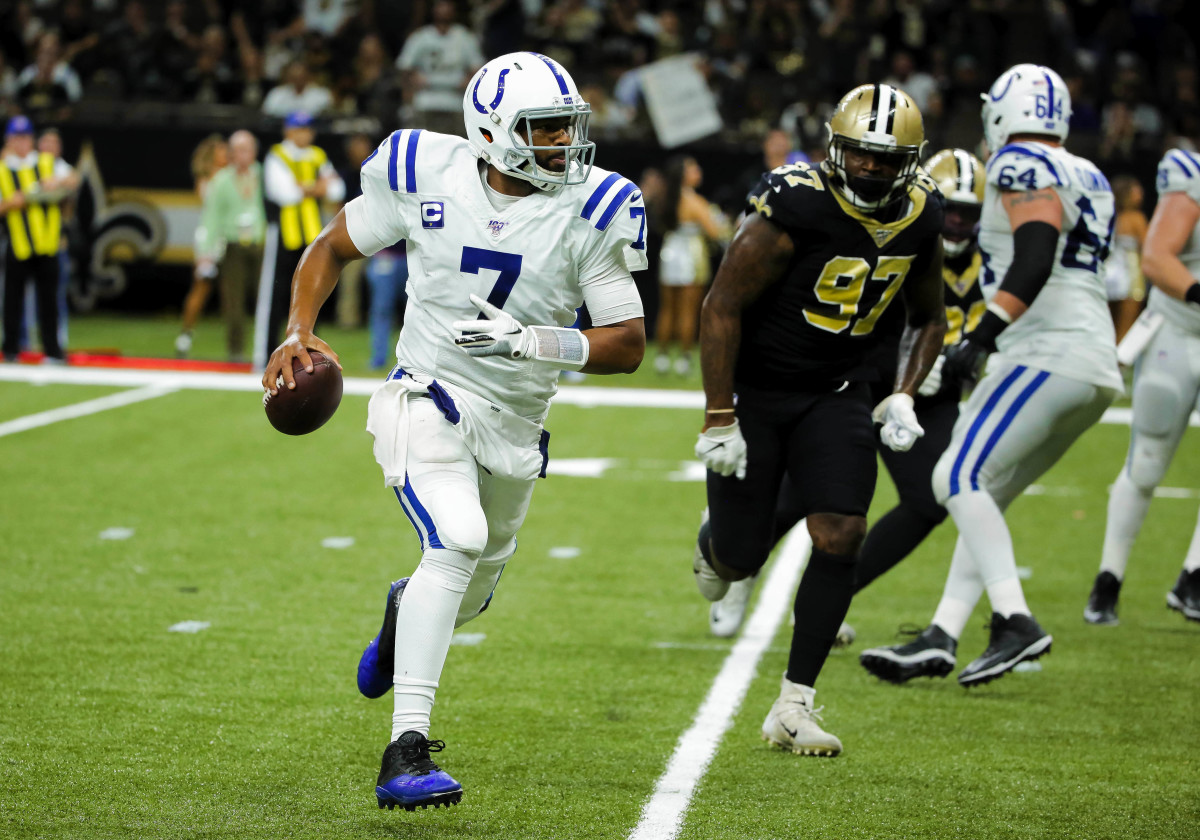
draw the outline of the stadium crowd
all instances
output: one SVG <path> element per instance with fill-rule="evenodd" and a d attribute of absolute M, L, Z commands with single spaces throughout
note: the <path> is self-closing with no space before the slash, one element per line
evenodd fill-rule
<path fill-rule="evenodd" d="M 594 109 L 594 133 L 641 135 L 648 125 L 637 76 L 644 64 L 683 53 L 695 54 L 717 100 L 726 128 L 722 139 L 753 142 L 773 126 L 782 126 L 807 153 L 823 148 L 825 118 L 840 92 L 865 78 L 882 78 L 908 91 L 922 111 L 931 146 L 975 146 L 978 134 L 978 94 L 985 81 L 1016 61 L 1038 61 L 1059 69 L 1072 90 L 1072 141 L 1108 169 L 1129 168 L 1140 154 L 1156 158 L 1162 146 L 1196 134 L 1200 122 L 1195 43 L 1180 19 L 1184 0 L 1114 3 L 1089 0 L 711 0 L 693 3 L 653 0 L 263 0 L 252 14 L 230 0 L 20 0 L 0 5 L 0 107 L 41 122 L 63 120 L 94 102 L 143 101 L 235 106 L 280 118 L 299 109 L 324 117 L 370 115 L 384 132 L 398 125 L 437 124 L 438 114 L 456 111 L 462 83 L 488 57 L 521 49 L 537 50 L 577 69 L 581 90 Z"/>

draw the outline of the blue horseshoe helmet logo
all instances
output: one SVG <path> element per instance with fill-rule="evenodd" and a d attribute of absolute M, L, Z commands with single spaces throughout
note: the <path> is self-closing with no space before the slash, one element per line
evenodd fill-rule
<path fill-rule="evenodd" d="M 483 68 L 472 90 L 472 99 L 474 108 L 480 113 L 486 115 L 495 109 L 500 103 L 503 97 L 505 88 L 505 77 L 510 71 L 509 67 L 501 70 L 498 77 L 498 85 L 496 94 L 493 100 L 486 108 L 479 102 L 477 94 L 479 86 L 487 72 L 487 68 Z"/>

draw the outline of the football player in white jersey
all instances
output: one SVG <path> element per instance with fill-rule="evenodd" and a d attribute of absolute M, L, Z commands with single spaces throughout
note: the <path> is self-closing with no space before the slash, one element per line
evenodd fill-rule
<path fill-rule="evenodd" d="M 958 680 L 964 687 L 985 683 L 1050 650 L 1052 638 L 1031 615 L 1018 578 L 1011 537 L 1004 519 L 1005 508 L 1031 483 L 1054 464 L 1122 390 L 1102 270 L 1112 231 L 1115 204 L 1108 182 L 1092 163 L 1063 149 L 1072 108 L 1066 86 L 1056 72 L 1040 65 L 1020 64 L 1004 72 L 983 96 L 984 135 L 990 151 L 979 241 L 984 260 L 984 293 L 989 304 L 978 325 L 945 354 L 943 383 L 974 380 L 988 355 L 994 354 L 956 422 L 949 445 L 933 472 L 934 493 L 955 520 L 960 533 L 943 595 L 931 624 L 910 644 L 874 650 L 875 655 L 891 655 L 903 676 L 944 676 L 954 667 L 957 640 L 985 589 L 992 609 L 990 642 L 984 653 L 960 672 Z"/>
<path fill-rule="evenodd" d="M 366 649 L 359 664 L 358 689 L 369 698 L 393 691 L 395 702 L 390 742 L 385 751 L 375 792 L 380 808 L 450 805 L 461 800 L 462 787 L 429 757 L 445 745 L 428 739 L 431 710 L 453 631 L 486 609 L 505 564 L 512 557 L 536 479 L 545 473 L 548 435 L 542 427 L 561 370 L 609 373 L 633 372 L 641 362 L 645 344 L 643 310 L 630 271 L 645 269 L 645 207 L 634 183 L 591 165 L 596 146 L 586 138 L 590 109 L 563 67 L 538 53 L 514 53 L 491 60 L 474 75 L 464 95 L 468 139 L 416 130 L 396 131 L 362 165 L 363 195 L 348 204 L 307 250 L 294 279 L 288 338 L 273 354 L 264 374 L 264 388 L 292 387 L 292 359 L 310 363 L 309 350 L 333 353 L 312 331 L 316 316 L 346 263 L 406 239 L 410 273 L 405 321 L 396 349 L 399 364 L 369 402 L 368 425 L 389 492 L 394 492 L 421 540 L 422 556 L 412 576 L 390 585 L 382 630 Z M 584 331 L 567 328 L 585 303 L 595 327 Z"/>
<path fill-rule="evenodd" d="M 1155 488 L 1162 480 L 1200 398 L 1200 172 L 1200 155 L 1181 149 L 1171 149 L 1160 162 L 1157 176 L 1158 200 L 1144 246 L 1143 271 L 1152 284 L 1146 313 L 1140 320 L 1151 336 L 1135 364 L 1133 391 L 1133 420 L 1128 458 L 1112 486 L 1101 565 L 1084 616 L 1093 624 L 1117 624 L 1117 601 L 1130 550 L 1140 530 Z M 1200 526 L 1199 522 L 1177 581 L 1166 597 L 1168 606 L 1194 621 L 1200 621 Z"/>

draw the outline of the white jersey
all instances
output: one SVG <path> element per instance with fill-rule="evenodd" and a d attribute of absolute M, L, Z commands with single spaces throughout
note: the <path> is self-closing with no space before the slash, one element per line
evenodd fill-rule
<path fill-rule="evenodd" d="M 1103 264 L 1109 249 L 1115 216 L 1114 198 L 1109 183 L 1095 165 L 1058 147 L 1032 142 L 1007 143 L 989 159 L 979 241 L 984 263 L 982 292 L 990 301 L 1013 260 L 1013 237 L 1009 218 L 1001 203 L 1001 191 L 1030 191 L 1054 188 L 1062 204 L 1062 225 L 1051 275 L 1029 309 L 997 338 L 998 350 L 1005 359 L 1105 387 L 1124 389 L 1116 358 L 1114 326 L 1107 305 Z"/>
<path fill-rule="evenodd" d="M 347 231 L 359 251 L 368 256 L 400 240 L 407 240 L 408 302 L 396 353 L 401 368 L 458 386 L 524 418 L 541 423 L 556 390 L 559 370 L 540 361 L 470 356 L 454 344 L 453 322 L 483 317 L 469 300 L 472 293 L 486 299 L 526 325 L 570 326 L 585 302 L 594 325 L 601 326 L 644 316 L 630 271 L 645 269 L 645 208 L 636 185 L 617 174 L 593 167 L 587 182 L 552 193 L 537 191 L 501 210 L 493 209 L 480 176 L 482 164 L 463 138 L 418 130 L 396 131 L 362 164 L 362 195 L 346 206 Z"/>
<path fill-rule="evenodd" d="M 1157 174 L 1157 191 L 1160 196 L 1173 192 L 1182 192 L 1200 206 L 1200 155 L 1180 149 L 1169 150 L 1159 164 Z M 1187 332 L 1200 335 L 1200 307 L 1185 301 L 1174 298 L 1157 288 L 1152 288 L 1149 297 L 1148 309 L 1159 312 L 1179 328 Z M 1183 250 L 1178 256 L 1194 279 L 1200 280 L 1200 223 L 1196 224 L 1185 244 Z"/>

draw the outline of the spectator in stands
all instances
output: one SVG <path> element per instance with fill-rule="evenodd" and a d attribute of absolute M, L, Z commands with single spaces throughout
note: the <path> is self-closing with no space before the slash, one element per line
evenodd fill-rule
<path fill-rule="evenodd" d="M 263 57 L 261 51 L 251 43 L 239 47 L 239 61 L 241 69 L 240 82 L 240 90 L 236 99 L 237 104 L 260 110 L 267 92 L 267 83 L 264 76 Z"/>
<path fill-rule="evenodd" d="M 899 50 L 893 54 L 891 61 L 891 74 L 882 81 L 903 91 L 913 99 L 924 119 L 928 121 L 941 114 L 941 97 L 937 83 L 933 76 L 917 68 L 912 54 L 905 50 Z"/>
<path fill-rule="evenodd" d="M 436 0 L 432 9 L 432 23 L 416 30 L 406 41 L 395 64 L 402 74 L 402 86 L 406 93 L 412 92 L 411 115 L 401 114 L 401 123 L 443 133 L 465 135 L 462 114 L 462 92 L 470 78 L 485 62 L 476 36 L 465 27 L 455 22 L 456 8 L 451 0 Z"/>
<path fill-rule="evenodd" d="M 360 41 L 353 65 L 353 91 L 359 113 L 376 118 L 382 125 L 389 126 L 394 122 L 400 98 L 400 92 L 393 66 L 382 39 L 376 34 L 368 34 Z"/>
<path fill-rule="evenodd" d="M 57 33 L 47 32 L 42 35 L 37 45 L 35 62 L 22 71 L 17 80 L 17 96 L 26 112 L 43 119 L 62 120 L 66 115 L 68 106 L 82 96 L 82 86 L 77 75 L 61 58 Z"/>
<path fill-rule="evenodd" d="M 100 52 L 97 48 L 101 43 L 101 37 L 94 14 L 84 0 L 65 0 L 61 7 L 57 24 L 63 52 L 62 60 L 72 66 L 82 78 L 89 78 L 94 70 L 99 66 Z"/>
<path fill-rule="evenodd" d="M 263 102 L 262 109 L 265 114 L 277 117 L 285 117 L 290 114 L 301 112 L 314 116 L 322 115 L 332 105 L 332 94 L 328 88 L 313 83 L 306 65 L 301 60 L 294 60 L 285 67 L 284 83 L 271 90 Z"/>
<path fill-rule="evenodd" d="M 212 241 L 202 222 L 195 232 L 193 281 L 184 302 L 181 332 L 175 342 L 176 355 L 183 359 L 189 355 L 193 343 L 192 332 L 203 310 L 217 278 L 220 253 L 211 253 L 206 250 L 207 244 Z M 195 192 L 203 208 L 211 181 L 229 162 L 229 149 L 225 138 L 219 134 L 212 134 L 201 141 L 193 153 L 191 165 Z"/>
<path fill-rule="evenodd" d="M 33 124 L 27 117 L 18 115 L 7 122 L 3 164 L 0 168 L 0 217 L 6 220 L 8 243 L 4 264 L 3 331 L 2 353 L 5 361 L 16 361 L 20 348 L 20 333 L 26 285 L 32 281 L 35 289 L 40 340 L 48 363 L 65 363 L 65 350 L 59 342 L 58 317 L 59 252 L 61 231 L 61 203 L 70 193 L 70 179 L 74 171 L 64 160 L 35 150 Z"/>
<path fill-rule="evenodd" d="M 161 40 L 159 31 L 149 20 L 144 3 L 140 0 L 127 0 L 122 11 L 122 16 L 107 27 L 102 40 L 106 53 L 105 64 L 117 70 L 121 76 L 126 93 L 149 97 L 162 96 L 169 87 L 163 75 L 160 52 Z"/>
<path fill-rule="evenodd" d="M 8 110 L 8 106 L 16 99 L 18 87 L 16 72 L 8 65 L 6 56 L 2 48 L 0 50 L 0 114 Z"/>
<path fill-rule="evenodd" d="M 264 366 L 269 350 L 282 342 L 284 322 L 288 312 L 292 277 L 304 250 L 318 235 L 322 227 L 320 202 L 341 203 L 345 197 L 346 185 L 330 162 L 324 150 L 312 144 L 315 136 L 312 117 L 300 111 L 287 116 L 284 125 L 284 140 L 270 149 L 264 161 L 264 194 L 268 204 L 268 212 L 276 232 L 275 248 L 268 240 L 267 253 L 273 254 L 274 263 L 263 268 L 275 279 L 269 301 L 260 296 L 259 307 L 268 306 L 267 333 L 258 337 L 254 360 Z"/>
<path fill-rule="evenodd" d="M 238 78 L 226 57 L 226 39 L 224 31 L 220 26 L 211 25 L 205 29 L 200 40 L 194 63 L 183 75 L 183 98 L 188 101 L 203 104 L 222 104 L 234 101 L 238 93 Z"/>

